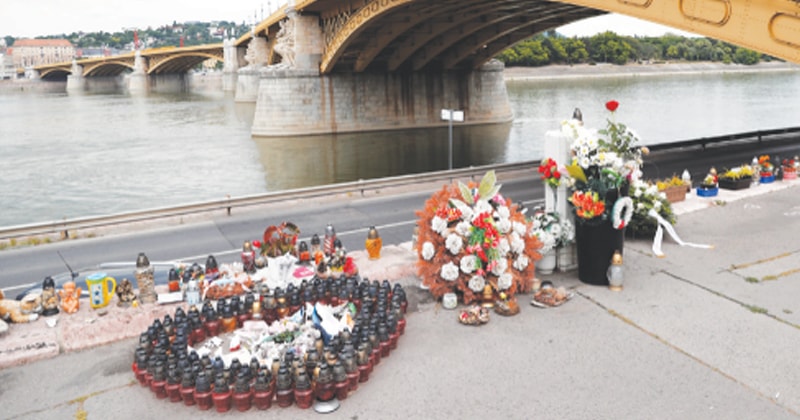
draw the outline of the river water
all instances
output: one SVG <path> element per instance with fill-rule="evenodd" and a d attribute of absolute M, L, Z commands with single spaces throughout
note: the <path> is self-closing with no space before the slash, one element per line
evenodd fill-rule
<path fill-rule="evenodd" d="M 448 128 L 425 130 L 285 138 L 253 138 L 250 133 L 254 104 L 236 104 L 231 95 L 210 91 L 179 94 L 150 94 L 144 97 L 125 94 L 10 93 L 0 90 L 0 227 L 160 207 L 316 185 L 447 169 L 449 158 Z M 572 79 L 508 80 L 508 94 L 516 117 L 511 123 L 477 127 L 455 125 L 453 139 L 453 167 L 536 160 L 542 157 L 544 135 L 580 107 L 587 127 L 603 126 L 608 115 L 603 103 L 613 98 L 621 103 L 615 117 L 637 131 L 644 145 L 745 131 L 795 126 L 800 122 L 800 72 L 788 70 L 750 73 L 630 76 Z"/>

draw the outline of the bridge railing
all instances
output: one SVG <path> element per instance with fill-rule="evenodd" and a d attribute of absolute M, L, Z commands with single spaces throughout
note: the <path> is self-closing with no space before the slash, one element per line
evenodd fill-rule
<path fill-rule="evenodd" d="M 309 199 L 346 194 L 358 194 L 363 196 L 370 191 L 376 191 L 388 188 L 416 185 L 427 182 L 452 182 L 457 179 L 471 178 L 475 180 L 489 170 L 499 173 L 530 169 L 538 166 L 538 160 L 514 163 L 474 167 L 369 180 L 365 180 L 288 190 L 187 204 L 171 207 L 156 208 L 108 215 L 86 217 L 0 228 L 0 241 L 13 239 L 52 235 L 61 235 L 81 230 L 93 229 L 125 224 L 208 213 L 231 214 L 234 209 L 243 209 L 249 207 L 282 202 L 288 200 Z"/>
<path fill-rule="evenodd" d="M 489 170 L 494 170 L 498 173 L 532 169 L 538 166 L 539 160 L 504 164 L 482 166 L 369 180 L 361 180 L 350 182 L 288 190 L 167 207 L 128 212 L 110 215 L 87 217 L 7 227 L 0 227 L 0 241 L 20 238 L 42 236 L 104 227 L 176 217 L 218 212 L 229 215 L 235 209 L 242 209 L 254 206 L 275 203 L 291 199 L 309 199 L 340 194 L 358 194 L 363 196 L 367 191 L 376 191 L 387 188 L 414 185 L 426 182 L 451 182 L 469 177 L 475 180 Z M 762 130 L 660 144 L 648 145 L 650 151 L 667 151 L 685 148 L 703 148 L 738 142 L 757 142 L 786 139 L 800 133 L 800 126 L 776 129 Z"/>
<path fill-rule="evenodd" d="M 652 151 L 672 150 L 686 148 L 700 148 L 705 150 L 707 146 L 722 145 L 733 142 L 745 142 L 758 141 L 759 143 L 766 139 L 785 138 L 794 134 L 800 133 L 800 127 L 789 127 L 784 128 L 761 130 L 731 134 L 681 141 L 650 145 L 646 146 Z"/>

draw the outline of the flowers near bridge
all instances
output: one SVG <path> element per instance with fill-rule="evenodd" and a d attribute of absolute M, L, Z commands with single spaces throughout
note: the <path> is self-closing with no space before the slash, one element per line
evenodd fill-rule
<path fill-rule="evenodd" d="M 418 273 L 433 295 L 438 299 L 448 292 L 459 293 L 464 303 L 478 301 L 489 292 L 496 297 L 503 293 L 512 298 L 516 292 L 526 292 L 531 290 L 534 276 L 534 262 L 542 258 L 537 251 L 542 245 L 531 232 L 530 226 L 520 208 L 498 193 L 501 187 L 497 184 L 493 170 L 485 174 L 479 185 L 458 183 L 445 186 L 426 201 L 424 209 L 417 212 L 418 219 L 417 264 Z"/>
<path fill-rule="evenodd" d="M 633 201 L 627 197 L 629 185 L 640 176 L 639 170 L 642 164 L 642 154 L 647 149 L 637 147 L 638 137 L 633 131 L 623 124 L 615 121 L 614 114 L 620 104 L 616 101 L 608 101 L 605 107 L 611 114 L 604 129 L 596 130 L 585 128 L 580 120 L 574 119 L 562 123 L 562 132 L 574 139 L 571 145 L 572 160 L 566 168 L 569 175 L 568 183 L 571 193 L 569 200 L 575 212 L 577 223 L 597 224 L 610 219 L 615 229 L 623 229 L 630 221 L 633 211 Z"/>

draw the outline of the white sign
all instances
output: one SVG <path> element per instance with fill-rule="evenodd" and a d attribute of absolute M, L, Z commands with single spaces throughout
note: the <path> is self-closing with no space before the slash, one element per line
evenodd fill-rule
<path fill-rule="evenodd" d="M 458 122 L 464 122 L 464 113 L 462 110 L 458 110 L 442 109 L 441 112 L 441 120 L 451 121 L 450 120 Z"/>

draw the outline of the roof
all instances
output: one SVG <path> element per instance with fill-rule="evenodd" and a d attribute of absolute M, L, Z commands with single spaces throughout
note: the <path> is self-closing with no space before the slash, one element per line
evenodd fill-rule
<path fill-rule="evenodd" d="M 17 39 L 12 46 L 15 47 L 73 47 L 70 41 L 66 39 Z"/>

